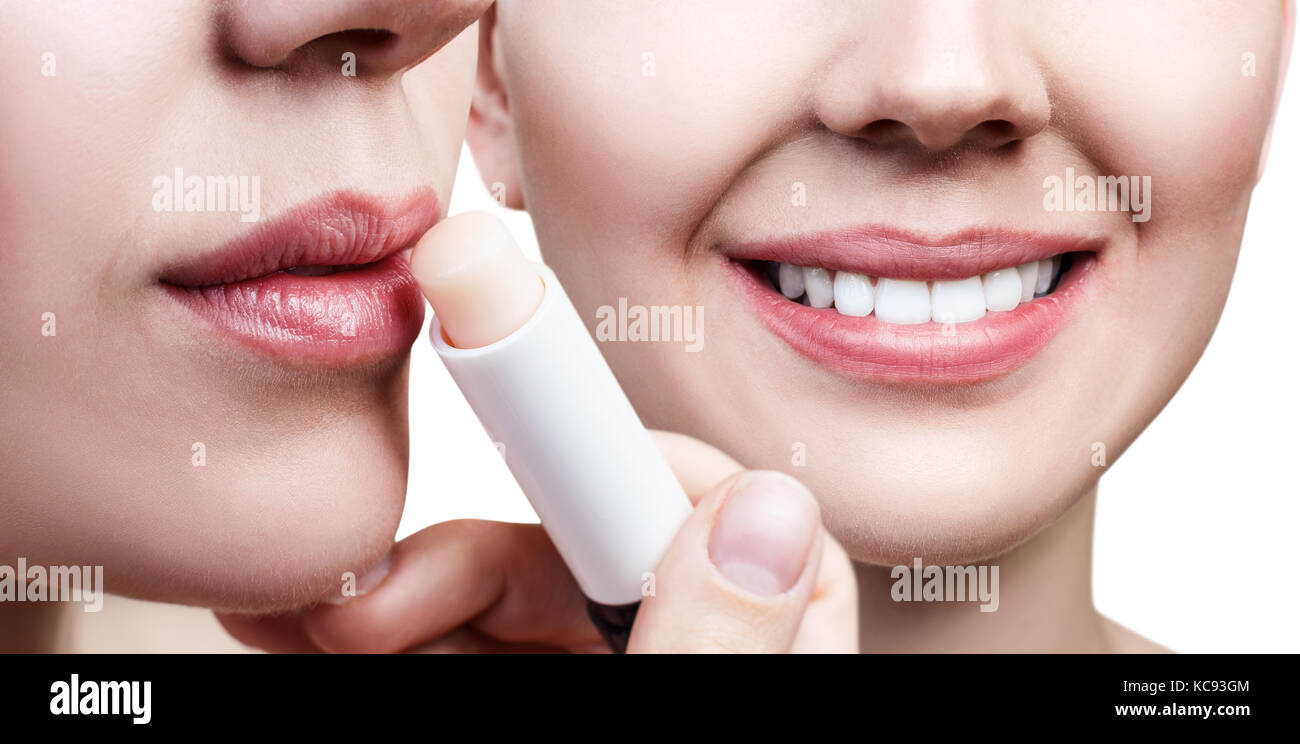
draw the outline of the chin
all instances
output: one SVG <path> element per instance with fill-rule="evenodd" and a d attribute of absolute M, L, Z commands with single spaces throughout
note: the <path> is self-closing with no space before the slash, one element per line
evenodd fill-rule
<path fill-rule="evenodd" d="M 943 479 L 920 479 L 905 483 L 872 477 L 870 487 L 856 485 L 840 476 L 834 484 L 813 473 L 798 473 L 819 495 L 825 526 L 856 562 L 882 566 L 911 565 L 917 557 L 929 565 L 963 565 L 993 561 L 1025 542 L 1079 501 L 1096 483 L 1083 477 L 1068 484 L 1037 482 L 1027 479 L 1017 483 L 965 482 Z M 860 484 L 867 482 L 865 472 L 862 479 L 851 479 Z"/>
<path fill-rule="evenodd" d="M 263 439 L 255 456 L 238 456 L 239 432 L 225 431 L 226 443 L 209 436 L 207 466 L 186 469 L 169 483 L 157 472 L 142 481 L 137 473 L 120 491 L 148 495 L 144 498 L 119 499 L 108 521 L 81 520 L 83 558 L 73 560 L 103 564 L 107 591 L 147 600 L 193 605 L 234 613 L 275 614 L 307 607 L 340 593 L 345 571 L 361 576 L 391 550 L 403 508 L 407 473 L 405 432 L 382 431 L 394 440 L 391 444 L 363 426 L 345 425 L 310 434 L 286 435 L 278 446 Z M 146 481 L 149 488 L 132 487 Z"/>
<path fill-rule="evenodd" d="M 302 609 L 339 594 L 345 571 L 360 577 L 390 551 L 402 511 L 404 477 L 382 488 L 357 478 L 341 477 L 332 491 L 317 491 L 307 496 L 302 491 L 263 489 L 248 495 L 249 514 L 233 508 L 227 520 L 202 527 L 199 523 L 179 527 L 166 536 L 152 536 L 147 547 L 136 548 L 116 561 L 106 561 L 106 583 L 110 591 L 149 600 L 200 606 L 224 612 L 248 614 L 276 614 Z M 114 564 L 121 566 L 121 574 L 111 570 Z"/>
<path fill-rule="evenodd" d="M 770 391 L 741 392 L 734 386 L 723 395 L 717 388 L 699 392 L 695 399 L 718 402 L 700 412 L 655 405 L 656 396 L 640 396 L 650 426 L 685 432 L 716 445 L 749 468 L 780 470 L 802 481 L 817 496 L 826 528 L 856 562 L 884 566 L 911 565 L 915 557 L 934 565 L 961 565 L 993 560 L 1020 545 L 1056 520 L 1095 488 L 1103 470 L 1091 466 L 1089 445 L 1098 437 L 1110 444 L 1112 459 L 1119 456 L 1137 431 L 1094 430 L 1069 424 L 1088 417 L 1069 413 L 1087 409 L 1071 403 L 1054 407 L 1042 402 L 1022 408 L 1052 419 L 1044 426 L 1019 416 L 1019 406 L 974 412 L 933 405 L 893 408 L 878 400 L 874 406 L 861 406 L 862 389 L 795 399 L 798 405 L 774 405 Z M 726 374 L 701 378 L 679 375 L 679 389 L 691 389 L 691 380 L 704 387 L 713 379 L 735 379 Z M 773 388 L 790 390 L 796 379 L 783 380 Z M 740 420 L 722 406 L 746 412 Z M 821 411 L 815 418 L 800 415 L 801 411 Z"/>

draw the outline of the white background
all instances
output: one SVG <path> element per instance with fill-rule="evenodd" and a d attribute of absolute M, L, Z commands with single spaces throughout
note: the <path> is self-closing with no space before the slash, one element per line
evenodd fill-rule
<path fill-rule="evenodd" d="M 1096 604 L 1100 611 L 1150 639 L 1181 652 L 1300 651 L 1300 557 L 1296 552 L 1300 515 L 1296 469 L 1300 459 L 1300 395 L 1297 391 L 1297 279 L 1300 275 L 1300 185 L 1300 68 L 1294 56 L 1265 176 L 1255 192 L 1236 277 L 1220 326 L 1197 368 L 1169 406 L 1105 476 L 1100 487 L 1094 559 Z M 536 522 L 536 516 L 425 339 L 415 345 L 411 377 L 411 468 L 408 498 L 399 538 L 435 522 L 464 517 Z M 450 213 L 484 209 L 501 213 L 528 254 L 537 259 L 536 242 L 528 215 L 501 209 L 490 197 L 465 150 L 456 179 Z"/>

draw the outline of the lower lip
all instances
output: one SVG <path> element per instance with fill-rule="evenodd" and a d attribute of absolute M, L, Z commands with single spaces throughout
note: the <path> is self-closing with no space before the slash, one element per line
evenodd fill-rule
<path fill-rule="evenodd" d="M 750 268 L 726 258 L 739 287 L 771 331 L 804 356 L 820 364 L 873 380 L 903 383 L 940 384 L 975 383 L 995 379 L 1024 365 L 1049 344 L 1087 296 L 1096 261 L 1096 254 L 1084 253 L 1074 255 L 1074 262 L 1053 293 L 1005 312 L 989 312 L 979 320 L 947 326 L 934 322 L 912 325 L 897 325 L 880 322 L 874 314 L 864 317 L 843 316 L 833 309 L 812 308 L 785 298 Z"/>
<path fill-rule="evenodd" d="M 240 282 L 197 288 L 163 285 L 172 297 L 214 325 L 221 332 L 254 349 L 291 362 L 343 366 L 381 360 L 407 352 L 419 334 L 424 312 L 424 301 L 411 274 L 406 255 L 399 253 L 363 268 L 320 276 L 302 276 L 282 272 Z"/>

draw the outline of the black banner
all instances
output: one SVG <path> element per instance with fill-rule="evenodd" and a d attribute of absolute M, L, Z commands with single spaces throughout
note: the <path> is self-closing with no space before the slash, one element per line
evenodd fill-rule
<path fill-rule="evenodd" d="M 540 732 L 557 723 L 582 736 L 574 726 L 583 715 L 623 716 L 635 727 L 678 727 L 703 711 L 723 731 L 731 718 L 746 728 L 773 716 L 788 724 L 813 715 L 818 727 L 834 722 L 871 737 L 886 720 L 891 730 L 929 732 L 940 726 L 988 733 L 1016 723 L 1042 721 L 1068 726 L 1106 724 L 1118 730 L 1206 729 L 1224 732 L 1294 726 L 1298 708 L 1295 656 L 1216 656 L 904 655 L 850 657 L 586 656 L 436 656 L 100 655 L 26 656 L 0 656 L 0 720 L 7 726 L 34 723 L 39 731 L 113 729 L 128 735 L 158 730 L 180 733 L 303 731 L 374 727 L 377 734 L 396 724 L 412 723 L 435 736 L 478 725 L 491 734 L 515 724 Z"/>

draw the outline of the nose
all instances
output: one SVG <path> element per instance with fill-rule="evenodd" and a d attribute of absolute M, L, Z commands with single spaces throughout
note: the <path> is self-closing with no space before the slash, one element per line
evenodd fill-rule
<path fill-rule="evenodd" d="M 833 131 L 880 146 L 899 147 L 912 146 L 934 153 L 959 147 L 995 148 L 1033 136 L 1047 126 L 1051 109 L 1045 82 L 1031 52 L 1016 41 L 1014 20 L 1002 18 L 986 3 L 975 0 L 916 0 L 877 8 L 864 16 L 862 32 L 852 44 L 842 48 L 816 92 L 815 106 L 820 120 Z"/>
<path fill-rule="evenodd" d="M 492 2 L 488 0 L 227 0 L 220 9 L 223 38 L 230 54 L 254 68 L 274 68 L 302 72 L 314 67 L 338 73 L 344 63 L 344 54 L 352 52 L 356 76 L 387 77 L 402 72 L 427 58 L 477 19 Z"/>

